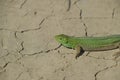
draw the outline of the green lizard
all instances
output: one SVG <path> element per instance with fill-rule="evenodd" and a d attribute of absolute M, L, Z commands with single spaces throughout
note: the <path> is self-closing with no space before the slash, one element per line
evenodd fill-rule
<path fill-rule="evenodd" d="M 58 35 L 55 36 L 56 41 L 57 41 L 64 46 L 68 48 L 71 48 L 76 50 L 77 52 L 75 57 L 76 59 L 81 55 L 85 52 L 83 51 L 102 51 L 115 49 L 120 48 L 120 35 L 112 35 L 101 37 L 77 37 L 69 36 L 62 34 Z M 114 54 L 114 55 L 116 59 L 119 55 L 120 57 L 120 52 L 116 52 L 118 53 Z"/>

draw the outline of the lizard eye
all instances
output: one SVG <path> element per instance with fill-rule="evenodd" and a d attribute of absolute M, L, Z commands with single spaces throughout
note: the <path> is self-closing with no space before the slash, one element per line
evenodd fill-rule
<path fill-rule="evenodd" d="M 62 40 L 62 38 L 59 39 Z"/>
<path fill-rule="evenodd" d="M 65 43 L 69 43 L 68 42 L 67 38 L 65 38 L 63 39 Z"/>

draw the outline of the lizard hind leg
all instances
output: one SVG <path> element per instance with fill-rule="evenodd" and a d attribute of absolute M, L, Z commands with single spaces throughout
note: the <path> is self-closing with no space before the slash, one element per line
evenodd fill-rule
<path fill-rule="evenodd" d="M 84 53 L 84 51 L 81 46 L 78 45 L 75 47 L 76 53 L 75 57 L 76 59 Z"/>
<path fill-rule="evenodd" d="M 119 46 L 118 44 L 119 52 L 116 52 L 114 55 L 113 53 L 114 59 L 117 59 L 120 55 L 120 43 Z"/>

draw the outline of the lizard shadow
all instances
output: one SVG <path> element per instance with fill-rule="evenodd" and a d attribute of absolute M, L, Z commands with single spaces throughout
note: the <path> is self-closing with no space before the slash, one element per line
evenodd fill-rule
<path fill-rule="evenodd" d="M 85 50 L 82 48 L 81 47 L 80 53 L 76 55 L 76 59 L 84 54 Z"/>

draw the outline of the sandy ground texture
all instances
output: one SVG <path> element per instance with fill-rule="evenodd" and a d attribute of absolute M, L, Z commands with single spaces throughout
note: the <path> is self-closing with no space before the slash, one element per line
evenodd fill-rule
<path fill-rule="evenodd" d="M 120 0 L 0 0 L 0 80 L 120 80 L 120 58 L 114 60 L 112 55 L 116 53 L 119 49 L 107 51 L 93 52 L 89 52 L 91 53 L 86 52 L 76 60 L 75 57 L 75 51 L 71 49 L 68 49 L 64 47 L 57 47 L 60 45 L 55 41 L 54 36 L 62 33 L 73 36 L 100 36 L 114 34 L 120 34 Z"/>

